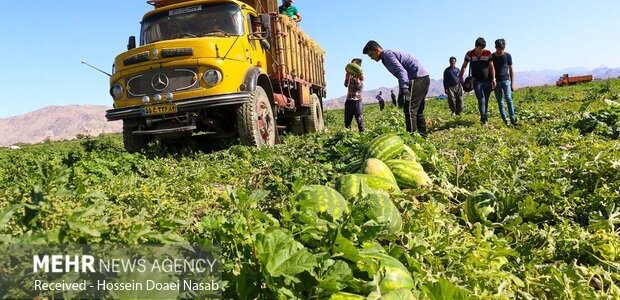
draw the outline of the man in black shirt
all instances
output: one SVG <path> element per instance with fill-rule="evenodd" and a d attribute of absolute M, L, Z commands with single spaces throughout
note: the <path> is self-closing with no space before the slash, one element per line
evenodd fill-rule
<path fill-rule="evenodd" d="M 495 71 L 496 86 L 495 91 L 496 98 L 498 102 L 500 115 L 506 125 L 507 121 L 503 103 L 503 98 L 505 97 L 511 124 L 517 125 L 512 96 L 512 92 L 514 91 L 514 74 L 512 64 L 512 56 L 507 52 L 505 52 L 505 39 L 497 39 L 495 43 L 496 52 L 492 53 L 492 60 Z"/>

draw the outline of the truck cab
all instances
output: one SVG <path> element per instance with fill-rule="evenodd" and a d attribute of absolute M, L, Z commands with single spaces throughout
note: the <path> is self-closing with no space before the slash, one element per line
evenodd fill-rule
<path fill-rule="evenodd" d="M 114 108 L 107 111 L 106 118 L 111 121 L 122 120 L 124 146 L 130 152 L 140 151 L 154 137 L 166 143 L 180 141 L 196 133 L 206 134 L 213 138 L 238 136 L 243 143 L 252 146 L 273 146 L 278 138 L 278 129 L 289 128 L 294 117 L 310 119 L 316 123 L 315 130 L 322 130 L 322 105 L 319 96 L 325 96 L 324 81 L 290 76 L 291 69 L 286 67 L 286 61 L 280 61 L 274 56 L 285 57 L 282 52 L 291 53 L 290 45 L 284 45 L 281 36 L 289 23 L 277 14 L 275 1 L 265 0 L 257 3 L 261 8 L 260 12 L 246 2 L 254 1 L 216 0 L 183 1 L 179 0 L 150 1 L 156 8 L 143 16 L 138 46 L 134 37 L 129 37 L 128 50 L 115 58 L 113 72 L 110 82 L 110 93 L 114 101 Z M 323 70 L 323 59 L 314 63 L 314 67 Z M 314 53 L 322 57 L 323 51 L 315 46 Z M 273 2 L 269 8 L 262 6 L 266 2 Z"/>

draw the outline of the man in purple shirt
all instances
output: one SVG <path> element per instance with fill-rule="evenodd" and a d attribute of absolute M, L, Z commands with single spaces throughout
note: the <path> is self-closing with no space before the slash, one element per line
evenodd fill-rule
<path fill-rule="evenodd" d="M 430 82 L 430 77 L 425 69 L 416 58 L 407 53 L 389 50 L 385 50 L 375 41 L 371 40 L 365 46 L 363 50 L 363 54 L 367 55 L 372 59 L 376 61 L 382 61 L 387 70 L 397 78 L 399 83 L 400 95 L 403 99 L 405 103 L 404 109 L 406 126 L 408 132 L 417 132 L 424 137 L 426 136 L 426 124 L 423 112 L 425 105 L 425 98 L 429 88 Z"/>

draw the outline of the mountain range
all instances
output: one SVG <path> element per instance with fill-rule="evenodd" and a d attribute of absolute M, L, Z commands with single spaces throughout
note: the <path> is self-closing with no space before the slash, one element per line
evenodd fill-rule
<path fill-rule="evenodd" d="M 122 121 L 108 122 L 105 118 L 105 112 L 110 107 L 93 105 L 67 105 L 65 106 L 49 106 L 22 115 L 5 118 L 0 118 L 0 146 L 7 146 L 22 143 L 36 143 L 48 140 L 55 140 L 74 139 L 77 134 L 95 136 L 103 133 L 122 132 Z M 574 68 L 559 70 L 550 70 L 519 72 L 516 75 L 516 83 L 518 87 L 552 85 L 563 74 L 568 74 L 574 76 L 579 75 L 592 74 L 595 79 L 615 78 L 620 77 L 620 68 L 610 68 L 603 66 L 592 70 L 584 68 Z M 398 91 L 397 87 L 388 88 L 383 87 L 363 92 L 363 103 L 377 103 L 375 96 L 381 91 L 386 102 L 390 102 L 390 90 Z M 345 95 L 324 101 L 324 109 L 338 109 L 344 107 Z M 441 80 L 431 80 L 428 96 L 433 97 L 443 94 L 443 84 Z"/>
<path fill-rule="evenodd" d="M 564 74 L 568 74 L 571 76 L 585 75 L 589 74 L 593 75 L 594 79 L 599 79 L 616 78 L 620 77 L 620 68 L 610 68 L 602 66 L 591 70 L 582 67 L 574 68 L 570 68 L 559 70 L 550 70 L 532 71 L 518 72 L 515 74 L 517 87 L 553 85 Z M 394 90 L 395 93 L 398 93 L 398 87 L 396 86 L 391 88 L 383 87 L 376 89 L 362 92 L 363 104 L 377 103 L 375 97 L 381 91 L 386 102 L 391 101 L 390 96 L 390 90 Z M 443 80 L 436 80 L 432 79 L 427 97 L 435 97 L 444 94 L 443 84 Z M 324 100 L 324 109 L 339 109 L 344 107 L 346 96 L 342 96 L 332 99 Z"/>

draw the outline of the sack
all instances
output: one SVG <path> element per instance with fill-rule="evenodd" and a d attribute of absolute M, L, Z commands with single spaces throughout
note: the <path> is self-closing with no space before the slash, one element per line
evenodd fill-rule
<path fill-rule="evenodd" d="M 475 81 L 474 77 L 470 76 L 469 76 L 463 81 L 462 86 L 464 92 L 471 92 L 474 88 L 474 81 Z"/>

